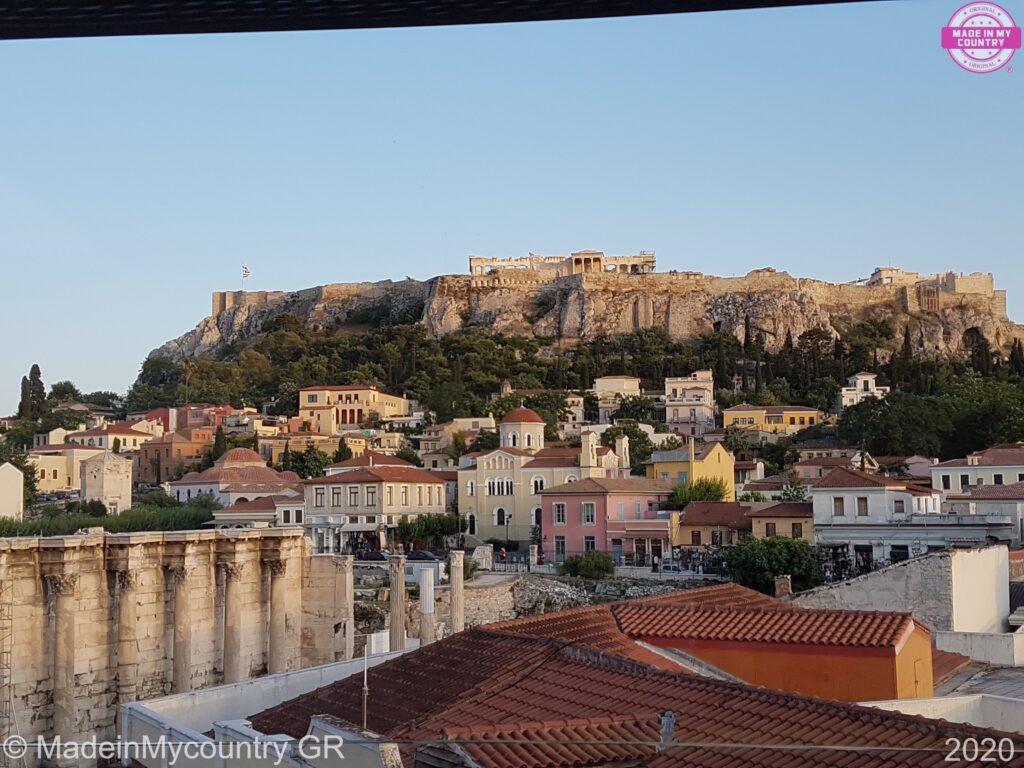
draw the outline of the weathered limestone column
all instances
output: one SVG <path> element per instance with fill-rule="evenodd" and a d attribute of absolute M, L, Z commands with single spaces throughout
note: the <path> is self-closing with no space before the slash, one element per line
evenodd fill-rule
<path fill-rule="evenodd" d="M 287 565 L 285 560 L 265 560 L 270 574 L 269 638 L 268 661 L 268 673 L 273 674 L 288 671 L 288 656 L 286 610 L 287 594 L 285 576 Z"/>
<path fill-rule="evenodd" d="M 465 623 L 464 576 L 463 578 L 464 555 L 462 551 L 450 551 L 449 568 L 450 596 L 450 625 L 452 634 L 464 631 Z"/>
<path fill-rule="evenodd" d="M 406 608 L 405 571 L 405 557 L 401 555 L 392 555 L 390 559 L 390 651 L 405 650 L 405 614 Z"/>
<path fill-rule="evenodd" d="M 168 568 L 168 574 L 173 581 L 174 587 L 172 667 L 172 686 L 175 693 L 191 691 L 192 654 L 192 638 L 190 610 L 191 606 L 191 569 L 184 566 Z"/>
<path fill-rule="evenodd" d="M 71 573 L 57 573 L 44 576 L 54 603 L 53 702 L 53 729 L 54 735 L 73 740 L 76 733 L 75 689 L 76 597 L 78 575 Z"/>
<path fill-rule="evenodd" d="M 139 580 L 137 571 L 119 569 L 116 573 L 118 617 L 117 674 L 117 691 L 119 704 L 131 702 L 137 699 L 137 673 L 139 651 L 138 632 L 138 598 L 137 589 Z"/>
<path fill-rule="evenodd" d="M 241 583 L 244 573 L 244 563 L 226 563 L 224 567 L 225 581 L 224 631 L 223 638 L 223 675 L 225 683 L 232 683 L 243 679 L 241 646 L 242 642 L 242 606 Z"/>
<path fill-rule="evenodd" d="M 336 569 L 336 589 L 337 611 L 343 625 L 344 637 L 344 648 L 342 654 L 343 660 L 351 660 L 354 656 L 355 621 L 354 616 L 354 579 L 353 572 L 354 556 L 350 555 L 336 556 L 334 561 Z"/>
<path fill-rule="evenodd" d="M 434 579 L 434 571 L 427 569 L 422 569 L 419 574 L 420 637 L 420 647 L 436 642 Z"/>

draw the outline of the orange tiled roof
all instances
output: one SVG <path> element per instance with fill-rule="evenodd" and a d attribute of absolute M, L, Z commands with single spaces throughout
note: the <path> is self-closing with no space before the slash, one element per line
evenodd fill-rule
<path fill-rule="evenodd" d="M 502 424 L 536 423 L 541 424 L 545 423 L 542 417 L 535 411 L 531 409 L 523 407 L 519 407 L 509 411 L 501 421 Z"/>
<path fill-rule="evenodd" d="M 750 508 L 749 504 L 744 504 L 736 502 L 719 502 L 695 501 L 687 504 L 680 517 L 680 525 L 720 525 L 742 530 L 751 530 L 751 523 L 745 514 Z"/>
<path fill-rule="evenodd" d="M 766 507 L 754 508 L 745 514 L 752 518 L 759 517 L 796 518 L 813 518 L 813 503 L 808 501 L 806 502 L 782 502 Z"/>
<path fill-rule="evenodd" d="M 543 490 L 541 495 L 570 494 L 580 494 L 629 493 L 655 495 L 669 495 L 674 490 L 671 482 L 635 477 L 633 478 L 585 478 L 575 482 L 562 484 Z M 532 462 L 525 466 L 533 466 Z"/>
<path fill-rule="evenodd" d="M 381 482 L 426 483 L 444 483 L 444 479 L 425 469 L 411 466 L 373 466 L 305 480 L 304 485 L 321 485 L 346 484 L 360 482 L 376 483 Z"/>
<path fill-rule="evenodd" d="M 409 462 L 391 455 L 374 451 L 367 450 L 360 456 L 351 458 L 338 462 L 327 465 L 333 468 L 359 467 L 382 466 L 397 466 L 412 467 L 413 465 Z"/>
<path fill-rule="evenodd" d="M 616 606 L 615 615 L 624 633 L 633 637 L 653 637 L 716 641 L 871 647 L 895 646 L 914 625 L 914 620 L 910 613 L 900 613 L 836 610 L 805 610 L 789 611 L 713 608 L 668 608 L 661 606 L 627 604 Z"/>

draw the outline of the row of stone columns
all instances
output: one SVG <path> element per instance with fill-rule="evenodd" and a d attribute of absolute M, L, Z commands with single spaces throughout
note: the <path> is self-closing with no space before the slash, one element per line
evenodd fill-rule
<path fill-rule="evenodd" d="M 389 646 L 391 651 L 404 650 L 406 640 L 406 612 L 405 557 L 397 554 L 389 559 L 390 593 L 390 611 Z M 464 552 L 452 551 L 449 556 L 450 622 L 451 633 L 464 632 L 465 620 L 464 580 L 463 576 Z M 432 569 L 423 569 L 419 574 L 420 642 L 421 647 L 436 641 L 437 637 L 435 607 L 434 574 Z"/>

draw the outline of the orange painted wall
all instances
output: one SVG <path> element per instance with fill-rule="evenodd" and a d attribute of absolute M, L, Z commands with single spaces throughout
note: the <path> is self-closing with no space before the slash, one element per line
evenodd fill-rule
<path fill-rule="evenodd" d="M 916 629 L 897 655 L 893 648 L 869 648 L 705 641 L 659 638 L 641 638 L 651 645 L 682 650 L 750 683 L 773 689 L 848 702 L 929 696 L 933 695 L 930 639 L 925 631 Z"/>

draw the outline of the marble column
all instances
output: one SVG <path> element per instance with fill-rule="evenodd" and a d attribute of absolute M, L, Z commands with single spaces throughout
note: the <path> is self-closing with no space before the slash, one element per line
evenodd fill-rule
<path fill-rule="evenodd" d="M 434 581 L 434 570 L 423 568 L 419 574 L 420 636 L 420 646 L 422 647 L 435 642 L 436 638 Z"/>
<path fill-rule="evenodd" d="M 225 581 L 224 627 L 223 646 L 223 673 L 224 683 L 238 682 L 244 678 L 242 666 L 242 580 L 245 570 L 243 563 L 228 563 L 224 565 Z"/>
<path fill-rule="evenodd" d="M 354 656 L 355 621 L 354 616 L 354 581 L 353 572 L 354 556 L 349 555 L 335 557 L 336 577 L 336 605 L 339 617 L 342 621 L 344 634 L 344 646 L 340 656 L 343 660 L 351 660 Z M 338 655 L 336 651 L 336 660 Z"/>
<path fill-rule="evenodd" d="M 389 634 L 390 646 L 390 651 L 404 650 L 405 646 L 406 602 L 405 577 L 405 557 L 401 555 L 392 555 L 390 559 L 390 630 Z"/>
<path fill-rule="evenodd" d="M 117 691 L 119 704 L 131 702 L 137 699 L 137 676 L 139 651 L 138 600 L 137 588 L 139 580 L 137 571 L 129 570 L 116 571 L 118 620 L 117 670 Z"/>
<path fill-rule="evenodd" d="M 190 577 L 192 569 L 183 566 L 168 568 L 169 574 L 174 583 L 172 670 L 172 684 L 174 693 L 181 693 L 191 690 L 192 666 L 192 650 L 191 601 L 192 593 Z"/>
<path fill-rule="evenodd" d="M 460 551 L 450 551 L 449 568 L 450 596 L 450 625 L 452 634 L 464 631 L 465 627 L 464 572 L 464 553 Z"/>
<path fill-rule="evenodd" d="M 268 660 L 268 672 L 272 674 L 288 671 L 288 653 L 286 613 L 287 591 L 285 577 L 287 562 L 279 559 L 266 561 L 270 576 L 269 637 Z"/>
<path fill-rule="evenodd" d="M 66 740 L 75 738 L 77 725 L 75 702 L 75 667 L 76 635 L 75 628 L 77 601 L 76 597 L 78 580 L 78 574 L 61 573 L 44 576 L 54 603 L 53 696 L 53 734 Z"/>

